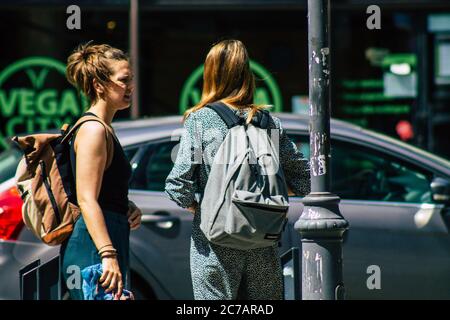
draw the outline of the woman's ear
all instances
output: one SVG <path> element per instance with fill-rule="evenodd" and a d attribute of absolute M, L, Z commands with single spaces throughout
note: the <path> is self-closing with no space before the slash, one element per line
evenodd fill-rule
<path fill-rule="evenodd" d="M 97 99 L 99 98 L 103 100 L 105 99 L 105 94 L 107 89 L 106 89 L 104 85 L 97 81 L 97 79 L 93 79 L 93 83 L 94 89 L 95 90 Z"/>
<path fill-rule="evenodd" d="M 104 86 L 97 81 L 97 79 L 93 79 L 93 85 L 96 92 L 97 96 L 101 97 L 104 94 L 105 90 Z"/>

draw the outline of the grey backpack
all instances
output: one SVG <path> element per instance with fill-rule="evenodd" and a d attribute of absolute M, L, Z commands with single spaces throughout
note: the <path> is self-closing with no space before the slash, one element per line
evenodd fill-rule
<path fill-rule="evenodd" d="M 229 130 L 218 150 L 211 165 L 211 169 L 201 202 L 201 229 L 209 241 L 221 246 L 244 250 L 272 246 L 279 240 L 287 220 L 287 212 L 289 207 L 287 186 L 282 168 L 279 161 L 279 147 L 278 130 L 273 130 L 271 138 L 268 134 L 268 128 L 270 116 L 267 111 L 259 111 L 247 126 L 244 119 L 238 116 L 228 107 L 221 103 L 214 103 L 207 106 L 217 112 L 227 125 Z"/>

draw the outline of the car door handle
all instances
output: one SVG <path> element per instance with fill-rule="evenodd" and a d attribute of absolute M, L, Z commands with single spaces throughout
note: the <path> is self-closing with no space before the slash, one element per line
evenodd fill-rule
<path fill-rule="evenodd" d="M 168 229 L 172 227 L 175 223 L 179 222 L 179 218 L 175 216 L 173 216 L 166 212 L 155 212 L 157 213 L 149 214 L 144 214 L 141 219 L 141 223 L 148 224 L 154 224 L 159 227 L 164 229 Z"/>
<path fill-rule="evenodd" d="M 143 215 L 141 219 L 141 222 L 144 223 L 151 223 L 166 222 L 170 221 L 174 222 L 179 220 L 179 218 L 178 217 L 164 216 L 146 215 Z"/>

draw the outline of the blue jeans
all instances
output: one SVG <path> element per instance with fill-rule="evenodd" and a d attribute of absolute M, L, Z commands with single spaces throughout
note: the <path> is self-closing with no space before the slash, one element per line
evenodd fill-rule
<path fill-rule="evenodd" d="M 84 268 L 101 262 L 97 249 L 87 229 L 84 219 L 81 215 L 76 222 L 71 236 L 62 244 L 60 253 L 62 260 L 61 264 L 62 272 L 62 278 L 69 290 L 71 299 L 76 300 L 84 300 L 81 284 L 82 286 L 81 272 Z M 126 215 L 104 210 L 103 212 L 108 232 L 114 247 L 117 250 L 119 266 L 121 271 L 125 290 L 127 287 L 127 275 L 129 268 L 129 242 L 130 228 Z"/>

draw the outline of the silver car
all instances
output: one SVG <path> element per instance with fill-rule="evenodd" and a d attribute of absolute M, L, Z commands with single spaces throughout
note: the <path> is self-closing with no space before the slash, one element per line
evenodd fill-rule
<path fill-rule="evenodd" d="M 450 299 L 450 293 L 450 186 L 450 162 L 401 142 L 341 121 L 332 120 L 332 191 L 341 197 L 340 210 L 351 225 L 345 235 L 343 249 L 344 261 L 344 280 L 347 299 Z M 130 184 L 130 197 L 143 211 L 142 227 L 131 233 L 131 288 L 140 299 L 193 299 L 189 265 L 189 252 L 192 215 L 167 198 L 164 192 L 165 180 L 172 167 L 182 129 L 181 116 L 166 117 L 114 123 L 114 127 L 132 165 L 133 175 Z M 21 153 L 12 148 L 0 154 L 0 239 L 0 290 L 0 299 L 19 299 L 19 269 L 35 259 L 47 260 L 58 254 L 58 248 L 43 245 L 22 225 L 20 217 L 20 202 L 12 178 Z M 308 117 L 290 114 L 274 114 L 279 117 L 292 140 L 297 144 L 305 156 L 309 158 Z M 280 243 L 280 255 L 294 247 L 301 247 L 300 235 L 292 228 L 302 211 L 301 197 L 291 197 L 288 225 Z M 371 284 L 374 269 L 378 272 L 378 285 L 374 288 Z M 284 271 L 287 278 L 293 272 L 286 267 Z M 301 274 L 301 264 L 293 273 Z"/>

